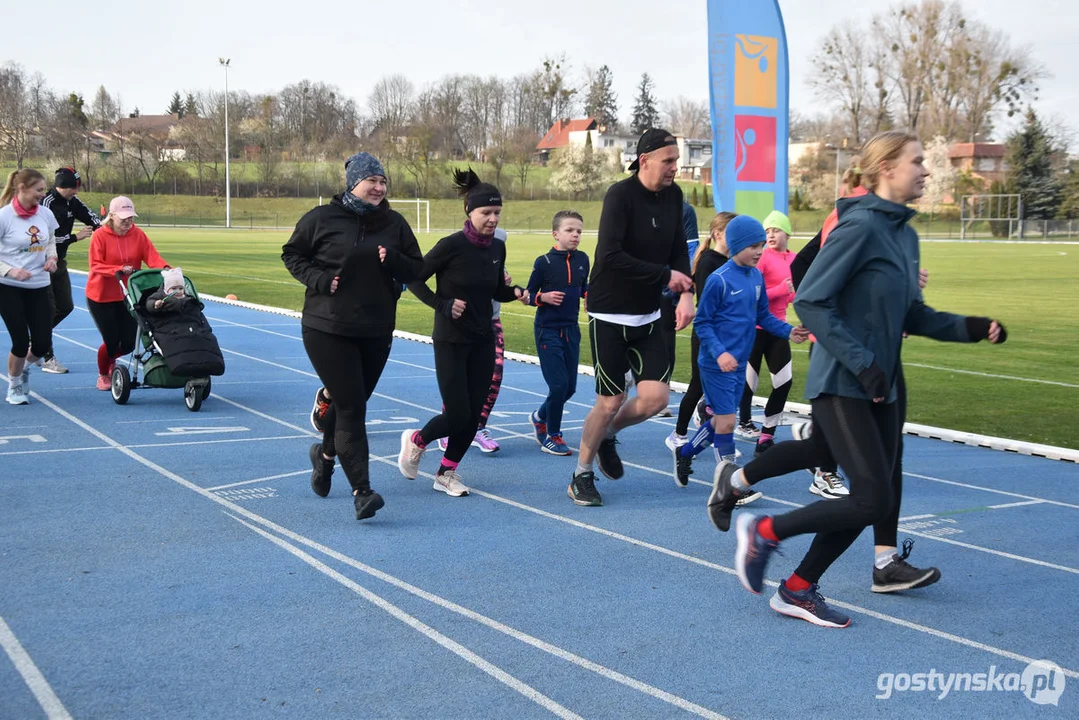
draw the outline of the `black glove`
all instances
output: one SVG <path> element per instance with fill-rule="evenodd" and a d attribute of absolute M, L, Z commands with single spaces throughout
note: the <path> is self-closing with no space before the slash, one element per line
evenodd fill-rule
<path fill-rule="evenodd" d="M 965 319 L 966 328 L 969 336 L 974 342 L 989 338 L 990 327 L 993 320 L 987 317 L 968 316 Z M 1006 329 L 998 320 L 997 323 L 1000 328 L 1000 336 L 997 344 L 1005 342 L 1007 335 Z"/>
<path fill-rule="evenodd" d="M 869 367 L 862 371 L 858 375 L 858 381 L 871 399 L 884 398 L 888 396 L 890 389 L 885 373 L 874 360 Z"/>

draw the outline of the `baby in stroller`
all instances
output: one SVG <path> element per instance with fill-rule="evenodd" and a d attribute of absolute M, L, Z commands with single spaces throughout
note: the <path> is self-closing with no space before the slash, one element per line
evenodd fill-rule
<path fill-rule="evenodd" d="M 173 312 L 177 312 L 184 309 L 185 304 L 190 303 L 201 311 L 201 304 L 197 299 L 186 295 L 184 278 L 181 267 L 165 269 L 161 273 L 163 284 L 159 289 L 148 295 L 144 302 L 144 306 L 147 312 L 154 314 Z"/>

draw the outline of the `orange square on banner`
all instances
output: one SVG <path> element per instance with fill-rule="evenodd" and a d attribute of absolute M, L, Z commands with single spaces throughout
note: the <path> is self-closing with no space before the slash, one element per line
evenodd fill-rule
<path fill-rule="evenodd" d="M 742 107 L 773 108 L 777 106 L 778 49 L 779 39 L 769 37 L 745 35 L 735 35 L 735 74 L 734 91 L 735 105 Z"/>

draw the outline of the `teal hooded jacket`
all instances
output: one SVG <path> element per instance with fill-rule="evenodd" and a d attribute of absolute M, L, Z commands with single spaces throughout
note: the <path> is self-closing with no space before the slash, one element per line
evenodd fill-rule
<path fill-rule="evenodd" d="M 817 346 L 812 354 L 806 381 L 806 397 L 812 399 L 824 394 L 871 400 L 857 378 L 875 362 L 884 373 L 890 388 L 885 402 L 895 402 L 903 332 L 954 342 L 977 342 L 968 333 L 965 316 L 936 311 L 925 304 L 918 283 L 920 258 L 918 234 L 908 224 L 915 211 L 872 194 L 837 201 L 839 221 L 800 284 L 793 305 L 803 325 L 816 336 Z"/>

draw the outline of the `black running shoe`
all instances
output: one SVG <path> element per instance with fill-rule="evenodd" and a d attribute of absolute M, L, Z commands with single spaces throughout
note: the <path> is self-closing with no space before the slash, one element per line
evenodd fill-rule
<path fill-rule="evenodd" d="M 365 488 L 357 492 L 354 496 L 354 502 L 357 520 L 363 520 L 373 517 L 379 509 L 383 508 L 385 504 L 383 499 L 380 495 L 369 488 Z"/>
<path fill-rule="evenodd" d="M 618 442 L 616 438 L 609 438 L 603 440 L 598 447 L 596 455 L 596 462 L 601 472 L 608 478 L 612 480 L 618 480 L 623 476 L 624 470 L 622 462 L 618 454 L 616 446 Z"/>
<path fill-rule="evenodd" d="M 706 424 L 709 422 L 712 415 L 707 405 L 706 401 L 703 397 L 697 404 L 695 420 L 698 427 Z"/>
<path fill-rule="evenodd" d="M 602 506 L 602 499 L 595 487 L 595 477 L 593 472 L 587 471 L 573 476 L 573 480 L 568 488 L 568 494 L 575 504 L 581 506 Z"/>
<path fill-rule="evenodd" d="M 310 445 L 309 456 L 312 466 L 312 471 L 310 482 L 312 490 L 320 497 L 327 497 L 331 488 L 331 478 L 334 468 L 334 461 L 323 459 L 320 442 Z"/>
<path fill-rule="evenodd" d="M 731 477 L 740 466 L 728 461 L 723 461 L 715 468 L 713 480 L 713 489 L 708 500 L 708 513 L 711 521 L 716 528 L 722 532 L 727 532 L 730 527 L 732 512 L 736 505 L 738 497 L 731 484 Z"/>
<path fill-rule="evenodd" d="M 684 457 L 680 451 L 680 446 L 672 450 L 674 466 L 674 478 L 677 486 L 683 488 L 687 487 L 692 471 L 693 457 Z"/>
<path fill-rule="evenodd" d="M 874 568 L 873 575 L 873 582 L 871 590 L 878 593 L 889 593 L 924 587 L 936 583 L 941 577 L 940 571 L 934 567 L 923 569 L 915 567 L 906 562 L 914 543 L 910 538 L 903 541 L 903 549 L 902 554 L 895 554 L 892 561 L 883 569 Z"/>
<path fill-rule="evenodd" d="M 311 425 L 316 432 L 323 433 L 324 431 L 323 421 L 327 412 L 330 408 L 332 401 L 324 396 L 324 388 L 320 387 L 316 392 L 315 400 L 314 401 L 310 418 Z"/>

